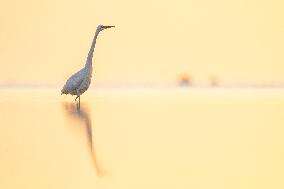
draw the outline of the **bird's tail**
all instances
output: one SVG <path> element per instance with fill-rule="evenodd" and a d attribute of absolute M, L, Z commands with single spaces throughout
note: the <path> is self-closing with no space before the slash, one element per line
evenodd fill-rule
<path fill-rule="evenodd" d="M 64 92 L 64 87 L 61 91 L 61 95 L 63 94 L 67 94 Z"/>

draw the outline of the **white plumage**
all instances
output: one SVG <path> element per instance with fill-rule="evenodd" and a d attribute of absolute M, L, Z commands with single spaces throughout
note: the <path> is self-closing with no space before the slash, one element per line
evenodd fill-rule
<path fill-rule="evenodd" d="M 84 93 L 89 87 L 91 82 L 92 72 L 92 60 L 94 49 L 96 44 L 96 40 L 98 36 L 98 35 L 102 30 L 113 27 L 115 26 L 107 26 L 99 25 L 97 28 L 91 47 L 89 51 L 85 66 L 80 70 L 71 76 L 66 82 L 61 91 L 61 94 L 67 94 L 76 95 L 75 102 L 78 97 L 79 99 L 79 103 L 78 103 L 80 106 L 80 95 Z"/>

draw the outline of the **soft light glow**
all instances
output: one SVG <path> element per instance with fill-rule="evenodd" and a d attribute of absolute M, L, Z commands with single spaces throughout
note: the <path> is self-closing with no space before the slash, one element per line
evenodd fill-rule
<path fill-rule="evenodd" d="M 0 0 L 0 53 L 0 84 L 54 84 L 62 85 L 68 76 L 83 66 L 97 25 L 102 24 L 116 25 L 115 31 L 108 31 L 100 37 L 95 54 L 95 83 L 99 85 L 110 85 L 175 84 L 181 73 L 190 73 L 196 83 L 206 83 L 210 75 L 216 75 L 221 83 L 225 84 L 236 83 L 260 83 L 283 82 L 284 42 L 283 1 L 274 0 L 270 1 L 242 0 L 238 1 L 212 0 L 195 1 L 179 0 L 174 1 L 150 0 L 137 1 L 125 0 L 84 1 L 44 0 L 40 1 L 32 0 L 25 1 L 15 0 Z"/>

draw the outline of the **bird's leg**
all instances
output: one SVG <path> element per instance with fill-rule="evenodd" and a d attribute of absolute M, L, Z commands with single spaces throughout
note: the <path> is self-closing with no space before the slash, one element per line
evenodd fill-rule
<path fill-rule="evenodd" d="M 80 100 L 80 96 L 76 97 L 79 98 L 78 102 L 77 103 L 77 109 L 80 110 Z"/>
<path fill-rule="evenodd" d="M 75 99 L 76 102 L 77 98 L 81 99 L 80 98 L 80 94 L 78 90 L 78 88 L 76 91 L 77 95 Z"/>
<path fill-rule="evenodd" d="M 80 105 L 81 104 L 77 103 L 76 102 L 77 112 L 80 113 Z"/>
<path fill-rule="evenodd" d="M 80 108 L 80 95 L 79 98 L 79 105 L 78 103 L 79 106 L 79 110 Z"/>
<path fill-rule="evenodd" d="M 77 98 L 79 98 L 79 101 L 77 105 L 78 109 L 80 109 L 80 94 L 77 88 L 76 93 L 77 91 L 77 97 L 75 99 L 76 102 Z"/>

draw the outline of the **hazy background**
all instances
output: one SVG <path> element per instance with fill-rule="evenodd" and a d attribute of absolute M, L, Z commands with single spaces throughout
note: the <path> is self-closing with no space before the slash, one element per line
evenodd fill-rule
<path fill-rule="evenodd" d="M 191 75 L 196 84 L 206 84 L 211 76 L 215 76 L 219 79 L 221 84 L 272 84 L 284 82 L 283 72 L 284 48 L 284 11 L 284 2 L 277 0 L 240 0 L 236 1 L 218 0 L 177 0 L 173 1 L 151 0 L 136 1 L 130 0 L 102 0 L 98 1 L 90 0 L 79 1 L 63 0 L 0 0 L 0 84 L 29 85 L 63 85 L 68 76 L 83 67 L 97 24 L 116 25 L 115 29 L 103 32 L 99 37 L 94 57 L 95 73 L 95 84 L 103 86 L 130 86 L 175 85 L 182 73 Z"/>

